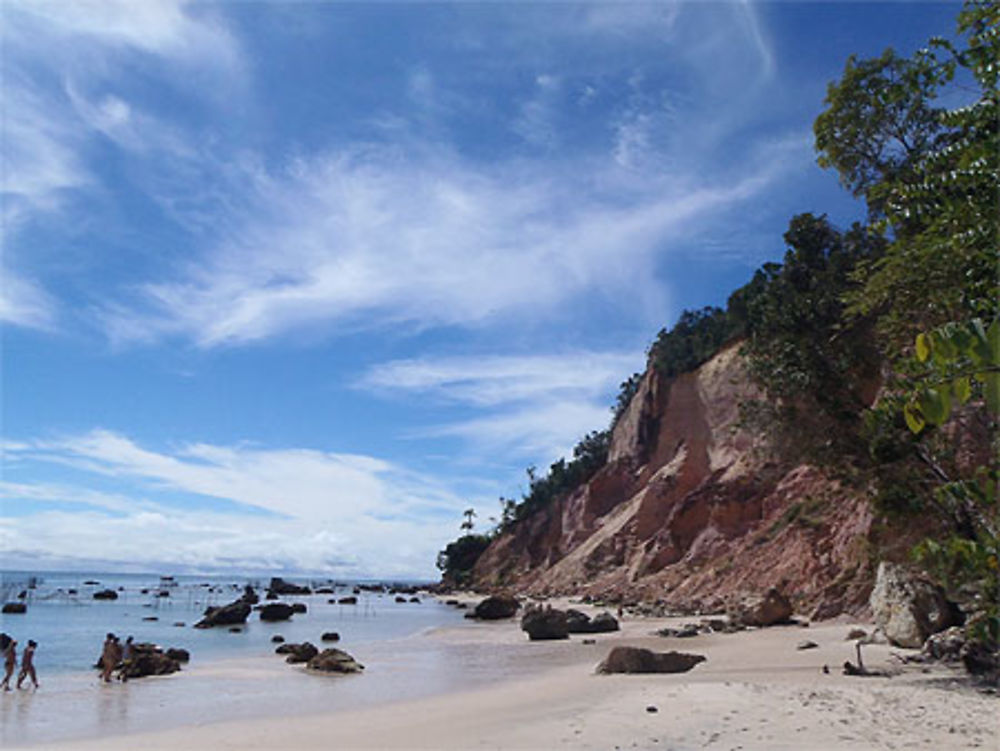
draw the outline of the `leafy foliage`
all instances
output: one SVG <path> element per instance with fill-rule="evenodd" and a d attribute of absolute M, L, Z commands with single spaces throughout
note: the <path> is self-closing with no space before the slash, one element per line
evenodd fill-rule
<path fill-rule="evenodd" d="M 954 480 L 942 476 L 943 481 L 934 491 L 935 502 L 945 514 L 956 520 L 956 532 L 942 540 L 926 539 L 914 551 L 918 559 L 936 571 L 940 579 L 953 590 L 973 599 L 973 607 L 983 615 L 976 623 L 977 631 L 973 636 L 995 649 L 1000 640 L 1000 563 L 1000 508 L 998 504 L 998 472 L 995 466 L 980 466 L 971 478 Z M 1000 411 L 1000 319 L 995 320 L 987 329 L 976 319 L 962 324 L 950 323 L 926 334 L 919 334 L 915 344 L 916 358 L 922 366 L 920 374 L 913 380 L 904 412 L 907 425 L 914 434 L 946 424 L 956 408 L 981 395 L 985 409 L 995 418 Z"/>
<path fill-rule="evenodd" d="M 492 539 L 489 535 L 465 534 L 447 545 L 443 550 L 438 553 L 436 564 L 438 569 L 442 571 L 443 577 L 456 585 L 461 586 L 470 583 L 472 570 L 479 558 L 489 545 Z"/>
<path fill-rule="evenodd" d="M 766 398 L 742 404 L 743 425 L 767 436 L 770 447 L 783 456 L 824 463 L 838 463 L 858 447 L 859 414 L 866 403 L 864 394 L 876 378 L 880 359 L 867 324 L 861 320 L 851 327 L 845 326 L 843 295 L 856 284 L 852 274 L 860 262 L 880 255 L 884 242 L 858 225 L 845 233 L 836 230 L 826 218 L 806 213 L 793 218 L 784 237 L 787 247 L 783 263 L 764 264 L 749 283 L 732 294 L 727 305 L 730 318 L 743 332 L 749 375 L 764 390 Z"/>
<path fill-rule="evenodd" d="M 883 256 L 861 265 L 857 278 L 865 283 L 848 296 L 851 312 L 862 316 L 877 315 L 883 345 L 890 357 L 904 355 L 915 334 L 954 320 L 995 317 L 998 294 L 996 256 L 1000 209 L 997 199 L 1000 183 L 998 125 L 1000 118 L 997 85 L 1000 54 L 1000 5 L 994 2 L 969 2 L 959 15 L 958 32 L 967 38 L 964 49 L 942 39 L 932 39 L 928 48 L 905 60 L 889 52 L 876 60 L 859 63 L 851 59 L 840 82 L 831 85 L 827 99 L 828 109 L 816 120 L 815 133 L 820 165 L 836 168 L 845 184 L 866 197 L 871 214 L 882 217 L 876 228 L 892 240 Z M 945 95 L 956 96 L 955 77 L 975 82 L 977 97 L 966 106 L 949 110 L 932 105 Z"/>
<path fill-rule="evenodd" d="M 619 392 L 612 410 L 613 416 L 611 423 L 611 429 L 612 431 L 628 408 L 633 398 L 637 392 L 643 375 L 639 373 L 633 373 L 629 378 L 621 383 L 619 387 Z"/>
<path fill-rule="evenodd" d="M 552 464 L 544 477 L 537 476 L 534 467 L 527 469 L 529 481 L 529 491 L 514 508 L 512 524 L 522 520 L 536 511 L 547 506 L 591 479 L 596 472 L 606 463 L 610 445 L 611 431 L 593 431 L 586 435 L 574 448 L 572 460 L 568 462 L 562 458 Z"/>
<path fill-rule="evenodd" d="M 725 310 L 717 307 L 706 307 L 696 311 L 685 310 L 673 328 L 660 330 L 649 352 L 649 360 L 661 375 L 670 377 L 693 370 L 708 360 L 738 331 Z"/>

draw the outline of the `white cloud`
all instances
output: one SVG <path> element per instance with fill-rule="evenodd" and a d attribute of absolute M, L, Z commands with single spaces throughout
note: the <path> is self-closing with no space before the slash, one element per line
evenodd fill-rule
<path fill-rule="evenodd" d="M 389 575 L 422 572 L 430 576 L 436 551 L 455 531 L 455 520 L 468 502 L 434 480 L 372 457 L 310 450 L 188 444 L 169 451 L 152 451 L 119 434 L 104 429 L 53 441 L 25 441 L 4 446 L 7 466 L 60 465 L 117 484 L 116 492 L 97 491 L 81 485 L 7 481 L 0 488 L 6 500 L 83 504 L 95 508 L 78 512 L 46 511 L 4 518 L 3 547 L 8 554 L 47 556 L 66 555 L 134 563 L 175 560 L 189 566 L 275 567 Z M 195 504 L 190 500 L 191 493 L 202 498 Z M 211 498 L 229 502 L 221 507 Z"/>
<path fill-rule="evenodd" d="M 4 14 L 9 33 L 4 35 L 7 43 L 17 44 L 18 50 L 44 42 L 44 54 L 52 59 L 67 53 L 72 46 L 89 45 L 106 50 L 133 50 L 194 65 L 234 70 L 242 66 L 239 45 L 224 24 L 212 15 L 210 7 L 183 0 L 144 0 L 138 3 L 131 0 L 26 0 L 4 3 Z"/>
<path fill-rule="evenodd" d="M 57 304 L 41 287 L 29 280 L 20 277 L 11 270 L 0 267 L 0 322 L 11 325 L 46 330 L 54 327 L 57 317 Z"/>
<path fill-rule="evenodd" d="M 368 149 L 328 155 L 276 175 L 256 173 L 244 207 L 221 220 L 225 238 L 179 278 L 143 285 L 144 307 L 110 306 L 102 312 L 108 333 L 141 341 L 172 335 L 192 338 L 202 347 L 247 343 L 322 324 L 326 332 L 390 326 L 476 326 L 500 318 L 543 315 L 585 295 L 627 296 L 631 310 L 644 302 L 662 315 L 662 290 L 649 266 L 671 236 L 698 217 L 742 201 L 760 190 L 770 178 L 767 170 L 723 187 L 647 182 L 640 189 L 620 183 L 602 195 L 604 174 L 584 167 L 506 165 L 484 168 L 439 151 L 405 158 L 390 149 Z"/>
<path fill-rule="evenodd" d="M 495 406 L 526 400 L 549 399 L 556 395 L 568 393 L 588 397 L 599 396 L 622 380 L 632 371 L 642 366 L 642 354 L 637 352 L 621 353 L 576 352 L 562 355 L 540 356 L 504 356 L 429 358 L 391 361 L 373 368 L 360 383 L 367 389 L 416 393 L 481 406 Z"/>
<path fill-rule="evenodd" d="M 546 356 L 510 356 L 430 358 L 394 361 L 374 367 L 360 383 L 363 387 L 385 396 L 403 395 L 409 398 L 417 396 L 467 405 L 482 412 L 478 416 L 420 430 L 418 436 L 457 437 L 471 444 L 478 454 L 520 458 L 543 464 L 568 455 L 573 444 L 586 433 L 605 428 L 610 420 L 609 403 L 619 383 L 645 364 L 642 352 L 573 352 L 565 354 Z"/>

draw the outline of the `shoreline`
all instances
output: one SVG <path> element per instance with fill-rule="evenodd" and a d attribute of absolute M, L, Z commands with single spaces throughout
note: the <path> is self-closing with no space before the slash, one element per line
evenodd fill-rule
<path fill-rule="evenodd" d="M 826 622 L 809 627 L 781 626 L 732 634 L 709 634 L 688 638 L 654 636 L 655 629 L 684 623 L 685 618 L 625 618 L 620 632 L 593 635 L 597 644 L 582 644 L 582 635 L 558 642 L 528 642 L 515 620 L 439 627 L 407 639 L 409 649 L 365 676 L 307 676 L 279 661 L 226 660 L 140 686 L 136 695 L 168 681 L 197 693 L 218 680 L 263 681 L 262 690 L 285 690 L 306 698 L 296 703 L 304 712 L 267 711 L 250 717 L 182 717 L 173 712 L 166 725 L 123 734 L 112 728 L 88 736 L 9 746 L 83 751 L 91 749 L 170 749 L 203 744 L 225 748 L 328 748 L 333 738 L 338 748 L 622 748 L 863 749 L 923 746 L 946 749 L 987 747 L 1000 731 L 997 698 L 966 687 L 960 672 L 944 666 L 908 666 L 893 678 L 859 678 L 840 675 L 840 664 L 854 657 L 854 643 L 844 638 L 851 623 Z M 687 674 L 594 675 L 594 667 L 617 644 L 702 653 L 709 659 Z M 425 686 L 422 696 L 381 697 L 365 690 L 393 677 L 393 669 L 418 673 L 434 664 L 404 663 L 423 654 L 462 660 L 468 674 L 460 680 Z M 910 652 L 871 644 L 863 649 L 868 667 L 899 669 L 891 654 Z M 796 646 L 804 638 L 817 642 L 817 649 L 797 650 Z M 311 703 L 325 694 L 328 701 L 317 706 Z"/>

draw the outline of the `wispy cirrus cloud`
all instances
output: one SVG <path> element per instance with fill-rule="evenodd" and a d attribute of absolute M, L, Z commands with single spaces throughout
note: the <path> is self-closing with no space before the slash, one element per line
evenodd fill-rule
<path fill-rule="evenodd" d="M 720 212 L 760 192 L 779 168 L 772 165 L 727 185 L 648 184 L 628 195 L 623 183 L 603 185 L 603 172 L 511 164 L 484 167 L 439 150 L 414 158 L 383 147 L 328 154 L 279 174 L 256 174 L 257 184 L 242 208 L 225 219 L 225 237 L 176 278 L 140 285 L 135 304 L 107 306 L 101 313 L 107 331 L 121 342 L 179 337 L 192 339 L 203 348 L 250 343 L 305 328 L 340 332 L 402 325 L 417 329 L 446 326 L 476 327 L 495 320 L 544 315 L 586 295 L 627 294 L 631 306 L 663 315 L 664 293 L 650 266 L 672 236 L 708 212 Z"/>
<path fill-rule="evenodd" d="M 170 81 L 184 89 L 193 72 L 201 79 L 219 77 L 229 80 L 228 92 L 243 78 L 242 54 L 237 41 L 209 8 L 178 0 L 153 0 L 139 4 L 114 0 L 98 2 L 16 1 L 4 3 L 0 42 L 4 49 L 3 103 L 4 117 L 0 154 L 4 167 L 0 192 L 6 237 L 0 289 L 0 318 L 4 323 L 39 329 L 53 329 L 60 314 L 60 301 L 26 270 L 31 261 L 18 241 L 19 232 L 31 221 L 60 212 L 76 196 L 102 190 L 102 179 L 93 154 L 101 136 L 133 150 L 142 150 L 148 138 L 163 146 L 163 131 L 153 117 L 142 114 L 114 91 L 127 77 L 125 70 L 154 60 L 158 82 Z M 103 92 L 91 102 L 82 92 L 91 89 Z"/>
<path fill-rule="evenodd" d="M 422 437 L 458 437 L 479 453 L 544 463 L 569 454 L 571 446 L 586 433 L 604 428 L 610 420 L 608 404 L 620 382 L 630 373 L 643 367 L 643 354 L 639 352 L 601 352 L 579 351 L 556 355 L 425 358 L 393 361 L 373 367 L 360 382 L 361 387 L 386 397 L 420 398 L 467 405 L 476 415 L 454 422 L 429 426 L 417 432 Z"/>

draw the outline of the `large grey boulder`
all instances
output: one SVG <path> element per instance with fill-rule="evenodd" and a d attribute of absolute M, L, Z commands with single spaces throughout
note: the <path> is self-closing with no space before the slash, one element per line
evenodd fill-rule
<path fill-rule="evenodd" d="M 792 605 L 786 596 L 776 588 L 772 588 L 761 594 L 744 594 L 729 603 L 727 610 L 727 614 L 731 623 L 743 626 L 763 627 L 788 622 L 793 612 Z"/>
<path fill-rule="evenodd" d="M 364 666 L 360 664 L 348 653 L 335 648 L 328 648 L 308 660 L 306 667 L 311 670 L 324 672 L 357 673 L 363 670 Z"/>
<path fill-rule="evenodd" d="M 703 655 L 675 652 L 658 653 L 647 649 L 633 647 L 619 646 L 613 648 L 606 658 L 597 666 L 597 672 L 602 674 L 623 673 L 680 673 L 688 671 L 701 662 L 707 660 Z"/>
<path fill-rule="evenodd" d="M 920 648 L 929 636 L 958 623 L 959 617 L 954 606 L 947 601 L 941 588 L 914 573 L 905 566 L 883 561 L 879 565 L 873 590 L 869 601 L 876 623 L 884 632 L 889 641 L 896 646 L 907 648 Z"/>
<path fill-rule="evenodd" d="M 480 602 L 475 608 L 475 610 L 466 617 L 476 618 L 484 620 L 495 620 L 512 617 L 516 613 L 520 606 L 519 601 L 511 595 L 504 594 L 489 597 Z"/>
<path fill-rule="evenodd" d="M 601 633 L 618 631 L 620 627 L 616 618 L 606 611 L 595 615 L 590 622 L 590 633 Z"/>
<path fill-rule="evenodd" d="M 535 607 L 528 609 L 522 617 L 520 625 L 522 630 L 526 632 L 531 641 L 564 639 L 568 638 L 567 615 L 565 611 L 554 609 L 550 607 L 540 608 Z"/>

